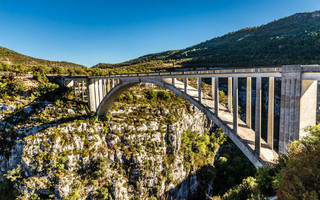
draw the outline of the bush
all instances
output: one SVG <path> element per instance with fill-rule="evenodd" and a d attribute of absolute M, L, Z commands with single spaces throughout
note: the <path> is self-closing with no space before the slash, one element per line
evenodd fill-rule
<path fill-rule="evenodd" d="M 18 80 L 14 82 L 13 81 L 10 85 L 9 83 L 9 89 L 12 91 L 17 92 L 21 92 L 25 90 L 24 82 L 22 80 Z"/>
<path fill-rule="evenodd" d="M 158 91 L 157 93 L 157 97 L 160 99 L 166 100 L 171 98 L 170 94 L 164 91 Z"/>
<path fill-rule="evenodd" d="M 151 90 L 147 90 L 145 93 L 147 99 L 151 100 L 157 98 L 157 93 L 155 91 Z"/>
<path fill-rule="evenodd" d="M 34 92 L 33 90 L 33 94 L 37 97 L 44 96 L 49 93 L 52 92 L 58 88 L 59 88 L 59 85 L 52 83 L 41 83 L 37 88 L 35 88 Z"/>
<path fill-rule="evenodd" d="M 8 91 L 8 87 L 6 83 L 1 83 L 0 81 L 0 93 L 6 93 Z"/>
<path fill-rule="evenodd" d="M 257 189 L 257 184 L 255 178 L 251 177 L 247 177 L 249 178 L 244 179 L 241 184 L 231 189 L 225 194 L 222 197 L 223 200 L 244 200 L 253 199 L 257 200 L 262 199 L 266 199 L 266 198 L 259 194 L 258 190 Z"/>
<path fill-rule="evenodd" d="M 124 95 L 123 100 L 124 100 L 128 102 L 128 101 L 132 101 L 133 100 L 133 96 L 130 92 L 126 92 Z"/>
<path fill-rule="evenodd" d="M 105 200 L 109 199 L 109 192 L 107 188 L 107 187 L 104 186 L 102 187 L 98 190 L 98 193 L 96 197 L 97 199 L 101 199 Z"/>
<path fill-rule="evenodd" d="M 256 181 L 258 185 L 258 188 L 261 193 L 266 196 L 271 196 L 275 195 L 275 190 L 274 192 L 273 184 L 275 173 L 275 169 L 271 168 L 263 167 L 261 167 L 257 169 L 256 177 Z"/>

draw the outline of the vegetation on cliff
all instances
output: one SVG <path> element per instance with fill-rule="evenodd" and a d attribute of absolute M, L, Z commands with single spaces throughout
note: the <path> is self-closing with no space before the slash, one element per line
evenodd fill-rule
<path fill-rule="evenodd" d="M 194 179 L 200 186 L 198 192 L 205 196 L 209 182 L 215 175 L 202 168 L 212 169 L 214 157 L 220 146 L 225 140 L 225 135 L 219 130 L 210 131 L 204 127 L 205 117 L 187 102 L 176 95 L 160 88 L 142 89 L 136 88 L 125 93 L 115 103 L 111 112 L 106 118 L 100 120 L 87 112 L 86 104 L 80 99 L 75 97 L 72 89 L 61 88 L 42 79 L 41 74 L 36 78 L 42 82 L 30 79 L 19 79 L 8 76 L 3 77 L 0 82 L 5 88 L 1 94 L 1 116 L 0 127 L 1 131 L 0 146 L 1 153 L 0 160 L 2 183 L 0 189 L 0 199 L 37 199 L 66 198 L 73 199 L 92 198 L 96 199 L 113 198 L 126 198 L 151 199 L 177 195 L 185 186 L 184 179 Z M 20 85 L 24 85 L 19 89 L 11 90 L 7 88 L 16 88 Z M 187 196 L 192 194 L 183 194 Z"/>

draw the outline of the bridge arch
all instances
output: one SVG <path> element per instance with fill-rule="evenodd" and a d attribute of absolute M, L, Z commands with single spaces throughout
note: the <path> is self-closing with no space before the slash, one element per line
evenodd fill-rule
<path fill-rule="evenodd" d="M 122 93 L 126 91 L 130 88 L 140 83 L 151 83 L 170 90 L 171 91 L 185 99 L 194 105 L 201 110 L 203 110 L 200 103 L 182 91 L 171 84 L 171 80 L 170 78 L 166 79 L 158 78 L 131 78 L 133 79 L 123 81 L 119 84 L 114 87 L 103 99 L 99 105 L 95 113 L 99 116 L 103 116 L 107 114 L 111 109 L 114 102 Z"/>

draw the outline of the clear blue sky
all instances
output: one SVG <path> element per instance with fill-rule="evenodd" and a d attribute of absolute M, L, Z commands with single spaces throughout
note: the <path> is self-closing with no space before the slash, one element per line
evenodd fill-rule
<path fill-rule="evenodd" d="M 196 0 L 192 1 L 186 0 L 164 0 L 160 1 L 150 0 L 37 0 L 0 0 L 0 45 L 30 56 L 51 60 L 68 61 L 89 66 L 102 62 L 115 63 L 132 59 L 147 54 L 176 49 L 182 49 L 227 33 L 247 27 L 256 26 L 299 12 L 308 12 L 320 10 L 320 0 Z"/>

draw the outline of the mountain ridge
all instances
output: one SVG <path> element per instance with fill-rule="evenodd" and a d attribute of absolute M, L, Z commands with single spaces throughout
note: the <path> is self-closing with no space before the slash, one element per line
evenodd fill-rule
<path fill-rule="evenodd" d="M 290 64 L 320 64 L 320 11 L 297 13 L 287 17 L 282 18 L 260 26 L 246 28 L 226 34 L 180 50 L 173 50 L 157 53 L 145 55 L 126 62 L 131 63 L 148 62 L 154 60 L 162 60 L 165 62 L 176 62 L 182 66 L 191 66 L 196 65 L 225 67 L 232 66 L 271 66 Z"/>
<path fill-rule="evenodd" d="M 162 52 L 148 54 L 125 62 L 113 64 L 107 63 L 99 63 L 93 66 L 93 68 L 99 68 L 111 70 L 115 68 L 121 68 L 125 69 L 134 68 L 140 68 L 141 71 L 149 65 L 153 68 L 159 68 L 167 69 L 171 67 L 244 67 L 269 66 L 276 66 L 292 64 L 320 64 L 320 11 L 297 13 L 287 17 L 282 18 L 260 26 L 246 28 L 223 35 L 180 50 L 170 50 Z M 52 61 L 30 57 L 0 46 L 0 64 L 19 65 L 25 65 L 29 66 L 44 65 L 51 67 L 59 66 L 64 67 L 86 67 L 86 66 L 64 61 Z"/>
<path fill-rule="evenodd" d="M 45 65 L 49 67 L 61 66 L 64 67 L 86 67 L 83 65 L 77 64 L 65 61 L 53 61 L 37 58 L 36 58 L 22 54 L 10 49 L 0 46 L 0 64 L 14 65 L 33 66 L 41 65 Z"/>

